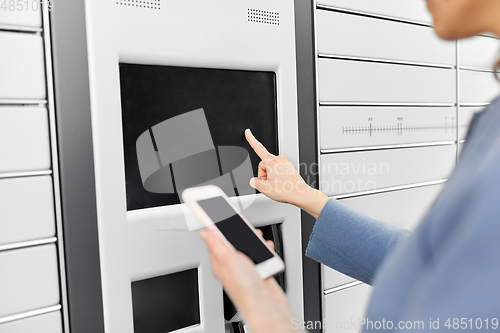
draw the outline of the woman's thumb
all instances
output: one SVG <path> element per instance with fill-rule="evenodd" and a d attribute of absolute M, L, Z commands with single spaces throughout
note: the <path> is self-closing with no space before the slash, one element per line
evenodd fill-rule
<path fill-rule="evenodd" d="M 251 178 L 249 183 L 251 187 L 252 187 L 263 193 L 267 192 L 263 190 L 265 180 L 262 180 L 257 177 L 253 177 L 255 178 Z"/>

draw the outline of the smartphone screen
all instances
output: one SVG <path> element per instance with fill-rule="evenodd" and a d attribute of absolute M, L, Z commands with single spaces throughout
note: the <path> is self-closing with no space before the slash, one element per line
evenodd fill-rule
<path fill-rule="evenodd" d="M 256 264 L 258 264 L 272 258 L 274 254 L 260 240 L 255 234 L 228 203 L 223 197 L 215 197 L 198 201 L 197 202 L 207 214 L 230 243 L 238 250 L 244 253 Z"/>

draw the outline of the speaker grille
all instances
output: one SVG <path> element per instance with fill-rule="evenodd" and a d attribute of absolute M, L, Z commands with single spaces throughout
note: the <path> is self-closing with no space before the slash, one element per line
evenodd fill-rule
<path fill-rule="evenodd" d="M 161 0 L 116 0 L 116 4 L 119 5 L 132 7 L 143 8 L 147 9 L 160 10 L 161 8 Z"/>
<path fill-rule="evenodd" d="M 260 23 L 262 24 L 279 25 L 280 23 L 280 13 L 278 12 L 269 11 L 251 8 L 248 8 L 247 17 L 248 22 Z"/>

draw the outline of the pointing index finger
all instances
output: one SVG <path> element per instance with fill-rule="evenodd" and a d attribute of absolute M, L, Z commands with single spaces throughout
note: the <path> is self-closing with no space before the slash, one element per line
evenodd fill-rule
<path fill-rule="evenodd" d="M 255 152 L 261 159 L 261 160 L 268 159 L 275 156 L 268 152 L 268 151 L 253 135 L 250 129 L 246 129 L 245 131 L 245 135 L 248 142 L 251 146 Z"/>

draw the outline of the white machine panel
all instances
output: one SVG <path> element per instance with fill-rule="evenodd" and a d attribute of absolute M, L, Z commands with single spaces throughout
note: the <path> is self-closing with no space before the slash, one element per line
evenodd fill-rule
<path fill-rule="evenodd" d="M 444 185 L 434 185 L 408 189 L 343 199 L 339 200 L 343 203 L 352 208 L 376 219 L 398 226 L 414 229 L 428 211 L 443 188 Z M 354 281 L 354 279 L 333 269 L 323 265 L 323 285 L 325 290 L 332 288 Z"/>
<path fill-rule="evenodd" d="M 59 294 L 59 283 L 57 253 L 55 244 L 43 246 L 3 252 L 0 253 L 0 267 L 2 267 L 2 274 L 0 274 L 0 298 L 9 302 L 0 301 L 0 317 L 37 309 L 50 306 L 57 305 L 60 299 Z"/>
<path fill-rule="evenodd" d="M 328 154 L 321 156 L 320 185 L 321 191 L 330 196 L 335 195 L 355 193 L 436 180 L 444 179 L 449 176 L 455 164 L 456 154 L 456 145 L 426 147 L 357 152 Z"/>
<path fill-rule="evenodd" d="M 461 107 L 460 110 L 460 118 L 459 135 L 459 139 L 461 140 L 465 140 L 467 135 L 470 123 L 475 113 L 479 112 L 485 108 L 483 107 Z"/>
<path fill-rule="evenodd" d="M 171 230 L 184 221 L 184 204 L 175 204 L 127 211 L 126 175 L 125 171 L 123 111 L 120 64 L 167 66 L 183 69 L 199 69 L 236 70 L 250 72 L 266 71 L 275 74 L 276 88 L 273 92 L 277 110 L 277 144 L 280 153 L 285 155 L 298 167 L 298 148 L 294 8 L 290 0 L 264 1 L 199 0 L 187 1 L 162 1 L 160 7 L 152 9 L 129 6 L 123 1 L 85 0 L 88 41 L 96 188 L 105 326 L 108 332 L 132 333 L 134 329 L 134 300 L 131 290 L 131 283 L 197 268 L 198 278 L 199 300 L 199 321 L 192 326 L 183 326 L 183 332 L 211 333 L 224 331 L 223 296 L 222 284 L 213 276 L 210 259 L 205 244 L 196 232 Z M 287 294 L 293 314 L 301 321 L 303 315 L 300 210 L 274 202 L 259 193 L 239 198 L 255 200 L 244 215 L 256 225 L 281 223 L 286 270 Z M 175 106 L 185 112 L 205 107 L 189 105 L 189 101 Z M 144 96 L 144 104 L 151 106 L 155 102 Z M 273 19 L 266 19 L 260 14 L 273 15 Z M 177 79 L 172 86 L 177 87 L 181 79 Z M 241 141 L 245 140 L 241 127 Z"/>
<path fill-rule="evenodd" d="M 0 207 L 0 244 L 5 244 L 38 239 L 55 236 L 55 223 L 53 193 L 51 176 L 43 176 L 41 177 L 15 178 L 0 180 L 0 201 L 2 204 Z"/>
<path fill-rule="evenodd" d="M 355 102 L 368 103 L 372 102 L 379 103 L 454 103 L 456 98 L 456 90 L 455 86 L 456 78 L 455 71 L 451 69 L 433 68 L 414 66 L 328 59 L 318 59 L 319 93 L 320 102 L 357 103 Z"/>
<path fill-rule="evenodd" d="M 489 103 L 500 94 L 500 82 L 496 80 L 494 73 L 490 72 L 486 72 L 465 70 L 460 70 L 460 103 Z"/>
<path fill-rule="evenodd" d="M 432 23 L 432 18 L 427 9 L 425 1 L 415 0 L 407 0 L 403 1 L 397 0 L 373 0 L 369 1 L 361 0 L 317 0 L 318 5 L 326 5 L 344 9 L 354 10 L 367 13 L 392 17 L 407 20 L 423 22 L 428 23 Z"/>
<path fill-rule="evenodd" d="M 0 83 L 0 100 L 24 99 L 45 99 L 45 75 L 43 45 L 43 41 L 41 36 L 34 34 L 25 34 L 0 31 L 0 45 L 2 45 L 2 52 L 0 52 Z"/>
<path fill-rule="evenodd" d="M 351 326 L 352 321 L 356 322 L 360 318 L 364 318 L 365 314 L 370 298 L 372 291 L 372 287 L 366 284 L 362 284 L 335 292 L 324 296 L 324 320 L 327 326 L 324 330 L 325 333 L 338 332 L 352 333 L 355 332 L 361 332 L 363 328 L 358 325 L 354 326 Z"/>
<path fill-rule="evenodd" d="M 446 141 L 456 141 L 456 107 L 406 107 L 325 107 L 320 107 L 320 145 L 322 150 L 341 148 L 362 147 Z"/>
<path fill-rule="evenodd" d="M 334 12 L 325 10 L 317 10 L 317 46 L 319 54 L 338 55 L 388 60 L 407 61 L 422 63 L 456 65 L 455 43 L 442 41 L 438 38 L 432 28 L 428 27 L 385 20 Z"/>
<path fill-rule="evenodd" d="M 460 66 L 463 66 L 486 69 L 492 69 L 497 60 L 498 52 L 500 48 L 500 41 L 496 38 L 481 36 L 460 40 L 459 45 L 459 54 Z"/>
<path fill-rule="evenodd" d="M 42 170 L 46 170 L 51 167 L 49 130 L 47 109 L 36 107 L 0 107 L 0 155 L 2 157 L 0 161 L 0 172 L 12 172 Z"/>
<path fill-rule="evenodd" d="M 0 325 L 0 332 L 5 333 L 38 333 L 42 332 L 47 333 L 63 333 L 62 325 L 61 312 L 53 312 L 46 314 L 40 315 L 21 320 L 6 323 Z"/>
<path fill-rule="evenodd" d="M 0 26 L 3 26 L 7 28 L 13 28 L 13 29 L 26 27 L 29 28 L 41 28 L 41 1 L 22 1 L 16 2 L 2 1 L 2 5 L 6 6 L 6 8 L 1 8 L 0 22 Z"/>

